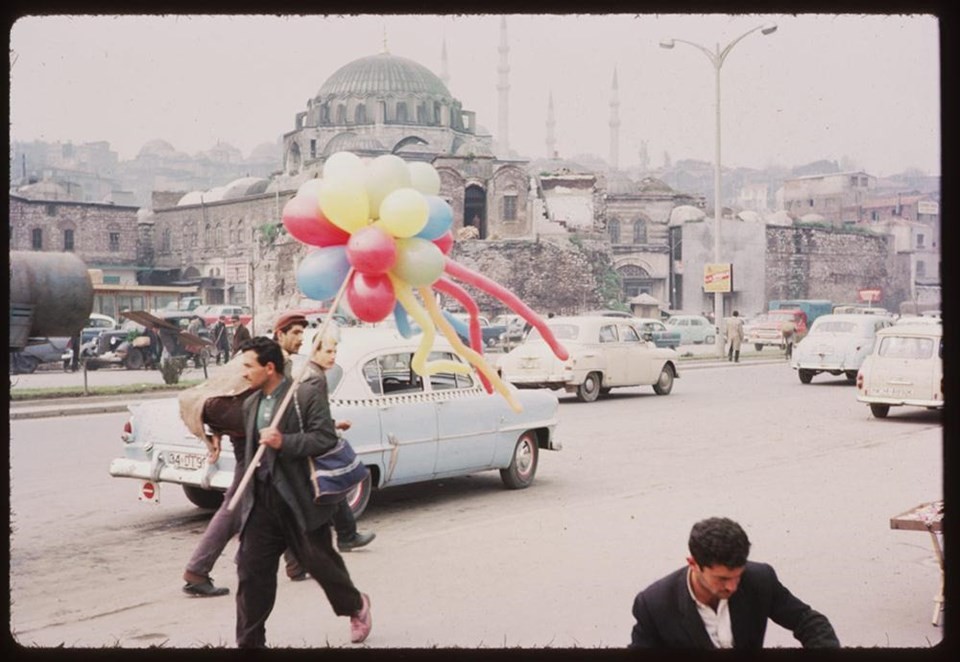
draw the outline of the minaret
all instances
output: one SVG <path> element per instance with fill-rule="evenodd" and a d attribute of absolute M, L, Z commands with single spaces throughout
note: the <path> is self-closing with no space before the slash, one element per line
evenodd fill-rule
<path fill-rule="evenodd" d="M 506 156 L 509 151 L 509 105 L 508 101 L 509 85 L 508 77 L 509 75 L 507 31 L 505 17 L 501 17 L 500 34 L 500 44 L 498 50 L 500 57 L 498 69 L 498 82 L 497 87 L 499 102 L 498 133 L 497 140 L 502 155 Z"/>
<path fill-rule="evenodd" d="M 619 112 L 619 103 L 617 72 L 615 67 L 613 75 L 612 88 L 612 94 L 610 104 L 610 118 L 609 122 L 610 130 L 610 140 L 609 161 L 612 170 L 619 170 L 619 129 L 620 125 Z"/>
<path fill-rule="evenodd" d="M 440 79 L 449 90 L 449 83 L 450 77 L 448 71 L 448 63 L 445 36 L 442 42 L 441 63 L 441 68 Z"/>
<path fill-rule="evenodd" d="M 647 140 L 642 140 L 639 152 L 639 161 L 641 174 L 646 174 L 649 170 L 650 159 L 648 153 Z"/>
<path fill-rule="evenodd" d="M 546 140 L 547 158 L 552 159 L 555 155 L 556 143 L 554 129 L 555 129 L 554 108 L 552 90 L 549 92 L 548 105 L 548 112 L 546 124 Z"/>

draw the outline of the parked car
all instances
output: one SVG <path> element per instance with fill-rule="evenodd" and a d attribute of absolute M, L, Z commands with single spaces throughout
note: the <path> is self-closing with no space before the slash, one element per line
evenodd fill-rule
<path fill-rule="evenodd" d="M 216 323 L 220 316 L 225 316 L 229 321 L 234 314 L 239 316 L 241 322 L 245 325 L 249 325 L 252 319 L 252 312 L 248 306 L 213 304 L 204 307 L 199 315 L 207 327 L 211 326 Z"/>
<path fill-rule="evenodd" d="M 332 416 L 338 420 L 351 420 L 352 426 L 346 434 L 361 461 L 370 469 L 370 477 L 346 497 L 357 517 L 367 506 L 373 490 L 497 469 L 507 489 L 527 488 L 534 480 L 541 450 L 560 450 L 556 434 L 558 399 L 549 392 L 519 392 L 515 394 L 524 410 L 515 413 L 500 394 L 487 394 L 475 372 L 460 374 L 441 372 L 424 379 L 410 368 L 413 355 L 419 346 L 420 338 L 405 339 L 393 330 L 377 328 L 342 329 L 337 360 L 344 374 L 330 395 Z M 180 484 L 190 502 L 204 508 L 217 508 L 233 478 L 235 459 L 229 444 L 224 443 L 218 464 L 207 465 L 205 443 L 191 435 L 180 419 L 177 399 L 150 400 L 130 406 L 131 416 L 123 431 L 123 455 L 110 462 L 111 476 L 139 480 L 158 495 L 161 483 Z M 446 342 L 438 338 L 428 360 L 443 359 L 464 363 Z M 306 342 L 294 359 L 297 371 L 308 350 Z"/>
<path fill-rule="evenodd" d="M 745 344 L 753 344 L 756 351 L 761 351 L 765 346 L 772 345 L 784 349 L 784 342 L 781 330 L 784 323 L 791 320 L 795 326 L 794 345 L 803 339 L 807 332 L 806 314 L 801 309 L 782 309 L 767 312 L 757 316 L 745 326 Z"/>
<path fill-rule="evenodd" d="M 519 315 L 513 314 L 505 314 L 495 317 L 490 324 L 495 327 L 504 327 L 504 331 L 500 336 L 500 343 L 506 346 L 512 346 L 522 341 L 525 333 L 526 324 L 526 320 Z"/>
<path fill-rule="evenodd" d="M 896 324 L 878 332 L 874 349 L 863 363 L 856 378 L 858 401 L 868 404 L 875 418 L 886 418 L 891 406 L 913 406 L 939 410 L 944 404 L 942 324 Z"/>
<path fill-rule="evenodd" d="M 45 337 L 43 338 L 30 338 L 29 344 L 21 350 L 10 352 L 10 363 L 9 370 L 10 374 L 29 374 L 35 372 L 40 365 L 53 362 L 62 363 L 64 355 L 68 350 L 69 337 Z"/>
<path fill-rule="evenodd" d="M 603 309 L 599 310 L 589 311 L 583 314 L 586 316 L 602 316 L 611 317 L 628 318 L 632 319 L 634 317 L 630 312 L 610 309 Z"/>
<path fill-rule="evenodd" d="M 501 357 L 497 365 L 502 378 L 520 388 L 551 388 L 576 393 L 578 400 L 592 402 L 615 387 L 652 385 L 655 393 L 663 396 L 671 392 L 674 380 L 678 375 L 678 354 L 672 349 L 659 348 L 643 340 L 631 320 L 599 316 L 552 317 L 545 322 L 556 338 L 568 350 L 569 358 L 563 362 L 555 356 L 536 328 L 531 330 L 522 344 Z"/>
<path fill-rule="evenodd" d="M 119 325 L 114 317 L 92 312 L 85 326 L 81 331 L 79 342 L 80 352 L 80 358 L 84 359 L 96 354 L 99 335 L 105 330 L 116 330 Z M 69 368 L 73 360 L 73 338 L 67 342 L 67 349 L 62 358 L 65 370 Z"/>
<path fill-rule="evenodd" d="M 479 323 L 482 337 L 482 342 L 484 346 L 490 348 L 495 347 L 500 343 L 501 335 L 507 331 L 506 326 L 500 325 L 493 325 L 485 316 L 478 316 Z M 470 316 L 465 313 L 455 313 L 454 316 L 456 318 L 469 328 Z M 461 336 L 461 340 L 468 345 L 470 341 L 469 335 Z"/>
<path fill-rule="evenodd" d="M 797 370 L 801 383 L 809 384 L 814 376 L 823 372 L 838 376 L 844 373 L 849 383 L 854 384 L 859 369 L 866 358 L 872 351 L 877 334 L 881 330 L 893 325 L 892 317 L 857 314 L 829 314 L 818 317 L 803 340 L 794 349 L 790 366 Z"/>
<path fill-rule="evenodd" d="M 706 317 L 699 315 L 673 315 L 667 319 L 665 323 L 668 328 L 680 332 L 682 345 L 707 343 L 712 345 L 716 339 L 717 328 Z"/>
<path fill-rule="evenodd" d="M 681 344 L 682 338 L 681 332 L 672 328 L 668 329 L 664 323 L 660 320 L 649 318 L 632 318 L 631 320 L 637 329 L 643 339 L 653 341 L 657 347 L 662 347 L 675 349 Z"/>

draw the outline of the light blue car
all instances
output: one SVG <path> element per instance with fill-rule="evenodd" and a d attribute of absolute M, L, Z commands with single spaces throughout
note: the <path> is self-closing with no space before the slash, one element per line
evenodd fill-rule
<path fill-rule="evenodd" d="M 395 330 L 379 328 L 342 328 L 337 360 L 344 374 L 330 395 L 333 418 L 353 423 L 345 435 L 371 474 L 347 499 L 357 517 L 367 507 L 372 490 L 497 469 L 506 488 L 522 489 L 534 482 L 540 450 L 559 450 L 561 446 L 555 438 L 558 404 L 556 396 L 546 391 L 513 391 L 523 410 L 516 414 L 499 393 L 487 394 L 476 374 L 438 373 L 422 379 L 410 366 L 422 336 L 405 339 Z M 190 501 L 203 508 L 217 508 L 233 478 L 235 462 L 231 444 L 223 442 L 221 457 L 215 465 L 206 464 L 206 443 L 192 435 L 180 420 L 177 398 L 141 402 L 130 406 L 132 416 L 124 435 L 124 454 L 110 463 L 110 475 L 141 480 L 141 495 L 156 501 L 162 483 L 180 484 Z M 445 359 L 464 363 L 445 340 L 438 337 L 428 360 Z M 314 329 L 307 330 L 300 356 L 295 357 L 295 372 L 306 359 Z"/>
<path fill-rule="evenodd" d="M 665 324 L 670 330 L 679 331 L 681 335 L 680 345 L 699 344 L 714 344 L 716 337 L 716 328 L 706 317 L 699 315 L 674 315 L 666 320 Z"/>

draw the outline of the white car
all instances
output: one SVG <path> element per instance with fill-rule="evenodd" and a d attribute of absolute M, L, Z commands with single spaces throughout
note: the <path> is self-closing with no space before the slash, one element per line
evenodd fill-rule
<path fill-rule="evenodd" d="M 873 349 L 876 334 L 881 330 L 893 325 L 894 319 L 888 316 L 853 314 L 827 314 L 817 318 L 806 336 L 793 350 L 791 365 L 797 371 L 801 383 L 809 384 L 815 375 L 825 372 L 837 376 L 845 374 L 849 383 L 854 383 L 860 366 Z"/>
<path fill-rule="evenodd" d="M 515 413 L 499 393 L 487 394 L 473 370 L 466 374 L 438 373 L 424 379 L 411 368 L 411 361 L 422 337 L 404 339 L 394 330 L 356 327 L 341 330 L 337 361 L 344 374 L 330 395 L 332 416 L 337 420 L 350 420 L 353 426 L 344 434 L 370 472 L 369 478 L 349 494 L 347 500 L 357 517 L 365 508 L 374 489 L 499 469 L 504 485 L 512 489 L 526 488 L 534 481 L 540 450 L 560 450 L 560 443 L 555 438 L 558 402 L 553 393 L 513 392 L 523 409 Z M 162 482 L 180 484 L 190 501 L 203 508 L 217 508 L 233 478 L 235 463 L 231 444 L 225 442 L 218 464 L 207 465 L 205 443 L 191 434 L 181 420 L 176 397 L 159 400 L 149 400 L 130 406 L 132 415 L 125 428 L 123 455 L 110 462 L 110 475 L 139 480 L 144 498 L 156 499 Z M 437 339 L 428 360 L 443 359 L 465 363 L 443 339 Z M 306 341 L 295 361 L 295 372 L 311 348 Z"/>
<path fill-rule="evenodd" d="M 897 324 L 878 332 L 874 352 L 864 361 L 856 378 L 858 401 L 868 404 L 873 415 L 878 418 L 886 418 L 891 406 L 912 406 L 938 409 L 944 406 L 942 350 L 942 326 L 938 324 Z"/>
<path fill-rule="evenodd" d="M 562 389 L 576 394 L 582 402 L 592 402 L 612 388 L 651 385 L 658 396 L 671 393 L 674 379 L 678 377 L 678 354 L 673 349 L 661 348 L 641 338 L 632 319 L 600 316 L 552 317 L 545 322 L 556 338 L 570 354 L 565 362 L 557 358 L 536 328 L 532 329 L 522 344 L 505 355 L 498 361 L 498 369 L 503 379 L 520 388 L 539 388 Z"/>

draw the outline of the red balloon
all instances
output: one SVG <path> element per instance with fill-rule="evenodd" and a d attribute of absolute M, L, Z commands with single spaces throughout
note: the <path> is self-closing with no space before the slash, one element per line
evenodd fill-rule
<path fill-rule="evenodd" d="M 449 254 L 454 242 L 452 231 L 448 231 L 438 238 L 432 241 L 440 248 L 441 252 L 445 255 Z"/>
<path fill-rule="evenodd" d="M 345 292 L 348 303 L 355 316 L 362 321 L 373 323 L 381 321 L 393 312 L 396 302 L 396 298 L 393 286 L 388 276 L 384 275 L 371 275 L 358 272 L 354 272 L 348 284 Z"/>
<path fill-rule="evenodd" d="M 347 256 L 352 266 L 359 272 L 372 275 L 385 273 L 393 267 L 397 259 L 397 248 L 396 241 L 393 236 L 378 227 L 366 226 L 355 231 L 347 243 Z"/>
<path fill-rule="evenodd" d="M 284 226 L 291 235 L 298 240 L 308 245 L 321 247 L 345 244 L 349 240 L 350 234 L 333 224 L 325 217 L 320 209 L 316 193 L 297 195 L 287 202 L 282 213 L 282 219 Z"/>

